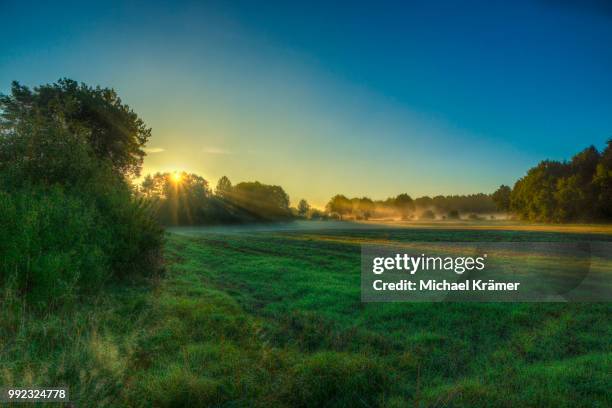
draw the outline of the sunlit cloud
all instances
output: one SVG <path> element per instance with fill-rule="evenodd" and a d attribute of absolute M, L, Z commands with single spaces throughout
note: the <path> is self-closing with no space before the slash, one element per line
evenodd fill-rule
<path fill-rule="evenodd" d="M 152 147 L 150 148 L 144 148 L 144 151 L 147 153 L 151 154 L 160 153 L 165 151 L 165 149 L 158 147 Z"/>
<path fill-rule="evenodd" d="M 203 153 L 219 155 L 225 155 L 232 154 L 232 152 L 227 150 L 215 147 L 207 147 L 202 150 Z"/>

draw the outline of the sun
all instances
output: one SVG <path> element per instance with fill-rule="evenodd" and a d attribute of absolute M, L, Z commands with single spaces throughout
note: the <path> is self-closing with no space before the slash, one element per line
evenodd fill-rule
<path fill-rule="evenodd" d="M 176 171 L 171 174 L 171 176 L 172 180 L 176 183 L 180 183 L 182 179 L 182 174 L 177 171 Z"/>

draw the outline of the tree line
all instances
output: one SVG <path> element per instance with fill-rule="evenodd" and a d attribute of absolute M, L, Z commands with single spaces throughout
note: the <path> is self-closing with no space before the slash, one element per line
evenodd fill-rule
<path fill-rule="evenodd" d="M 145 176 L 137 190 L 139 195 L 151 203 L 157 219 L 164 225 L 201 225 L 258 222 L 285 221 L 293 219 L 341 219 L 400 218 L 406 220 L 417 218 L 431 219 L 442 217 L 451 219 L 459 218 L 461 214 L 472 215 L 496 212 L 496 207 L 491 195 L 485 194 L 459 195 L 411 198 L 408 194 L 404 193 L 382 200 L 373 200 L 367 197 L 351 198 L 338 194 L 331 199 L 323 211 L 311 207 L 305 199 L 301 199 L 295 207 L 291 207 L 289 197 L 281 186 L 269 185 L 258 182 L 243 182 L 233 185 L 227 176 L 221 177 L 213 190 L 208 181 L 196 174 L 184 172 L 178 173 L 165 172 Z"/>
<path fill-rule="evenodd" d="M 367 197 L 357 198 L 349 198 L 342 194 L 334 195 L 326 205 L 326 210 L 329 215 L 341 219 L 348 217 L 356 219 L 385 218 L 399 218 L 406 220 L 417 218 L 426 219 L 432 219 L 439 217 L 454 219 L 460 218 L 461 214 L 465 214 L 473 218 L 480 214 L 487 214 L 496 212 L 497 208 L 490 194 L 453 195 L 445 196 L 440 195 L 433 197 L 425 196 L 414 199 L 405 192 L 394 197 L 390 197 L 384 200 L 373 200 Z"/>
<path fill-rule="evenodd" d="M 165 172 L 146 176 L 138 188 L 139 194 L 151 203 L 157 218 L 163 225 L 196 225 L 279 221 L 291 219 L 293 214 L 289 206 L 289 197 L 282 187 L 255 182 L 242 182 L 235 185 L 225 176 L 219 179 L 214 192 L 210 187 L 209 182 L 202 177 L 192 173 L 183 172 L 179 173 L 169 173 Z"/>
<path fill-rule="evenodd" d="M 570 161 L 559 161 L 545 160 L 529 170 L 526 175 L 517 181 L 512 188 L 503 184 L 493 195 L 494 200 L 500 210 L 511 212 L 526 220 L 544 222 L 577 222 L 610 221 L 612 217 L 612 139 L 609 139 L 605 148 L 601 152 L 592 145 L 578 153 Z"/>

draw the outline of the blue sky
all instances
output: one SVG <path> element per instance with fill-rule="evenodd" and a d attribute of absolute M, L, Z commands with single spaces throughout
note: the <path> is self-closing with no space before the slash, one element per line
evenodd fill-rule
<path fill-rule="evenodd" d="M 0 0 L 0 91 L 6 92 L 13 79 L 32 86 L 65 77 L 113 88 L 154 128 L 144 172 L 182 169 L 202 174 L 215 184 L 218 177 L 228 175 L 232 181 L 253 180 L 283 185 L 294 202 L 303 197 L 320 206 L 334 193 L 380 198 L 406 191 L 413 196 L 493 191 L 500 183 L 510 184 L 543 158 L 564 159 L 588 145 L 602 146 L 612 135 L 612 8 L 603 0 L 464 1 L 356 2 L 233 2 L 37 2 Z"/>

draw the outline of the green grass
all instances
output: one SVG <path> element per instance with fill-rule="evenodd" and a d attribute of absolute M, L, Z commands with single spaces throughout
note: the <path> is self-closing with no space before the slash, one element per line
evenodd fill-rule
<path fill-rule="evenodd" d="M 610 377 L 612 370 L 612 306 L 608 303 L 574 304 L 544 303 L 385 303 L 365 304 L 360 301 L 360 243 L 386 241 L 530 241 L 607 239 L 612 237 L 541 232 L 423 229 L 370 229 L 356 230 L 251 232 L 169 235 L 166 250 L 167 274 L 160 282 L 147 286 L 118 287 L 78 309 L 41 317 L 19 309 L 4 309 L 0 327 L 0 379 L 3 384 L 69 385 L 74 399 L 83 406 L 155 406 L 286 407 L 523 406 L 611 406 Z"/>

